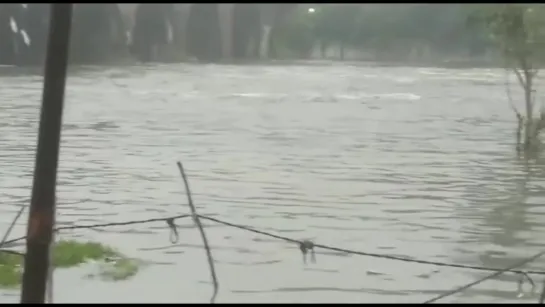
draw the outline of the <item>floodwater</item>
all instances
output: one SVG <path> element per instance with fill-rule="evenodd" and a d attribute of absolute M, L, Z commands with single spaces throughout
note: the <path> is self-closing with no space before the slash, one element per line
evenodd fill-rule
<path fill-rule="evenodd" d="M 199 213 L 281 235 L 349 249 L 435 261 L 492 267 L 506 267 L 544 249 L 545 200 L 545 164 L 541 158 L 526 160 L 517 157 L 514 150 L 515 119 L 505 96 L 503 71 L 326 64 L 284 66 L 170 65 L 112 68 L 91 67 L 71 72 L 67 92 L 58 183 L 58 223 L 62 225 L 101 223 L 170 216 L 190 212 L 176 162 L 183 161 Z M 305 264 L 296 245 L 205 221 L 221 284 L 217 302 L 421 302 L 484 276 L 490 272 L 432 266 L 316 250 L 316 263 Z M 55 271 L 55 302 L 208 302 L 213 290 L 200 235 L 189 220 L 180 220 L 180 241 L 171 245 L 167 227 L 162 223 L 62 232 L 59 237 L 102 241 L 129 255 L 147 262 L 133 279 L 114 283 L 85 278 L 87 267 Z M 23 73 L 4 73 L 0 78 L 0 163 L 1 227 L 6 228 L 21 205 L 29 203 L 41 90 L 41 78 Z M 536 302 L 539 295 L 528 293 L 517 299 L 517 276 L 506 274 L 439 302 Z M 1 291 L 0 302 L 17 302 L 19 291 Z M 15 228 L 14 237 L 25 233 L 26 214 Z M 539 260 L 526 267 L 545 271 L 545 260 Z M 514 97 L 521 93 L 513 86 Z M 536 277 L 539 288 L 543 277 Z"/>

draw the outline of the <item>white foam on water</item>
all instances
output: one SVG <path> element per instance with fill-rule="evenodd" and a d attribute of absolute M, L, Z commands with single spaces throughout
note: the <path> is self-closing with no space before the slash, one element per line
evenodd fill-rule
<path fill-rule="evenodd" d="M 397 77 L 399 78 L 394 78 L 393 80 L 400 83 L 412 83 L 416 82 L 416 78 L 404 77 Z"/>
<path fill-rule="evenodd" d="M 371 94 L 363 93 L 361 94 L 343 94 L 336 96 L 342 99 L 351 100 L 358 100 L 371 98 L 376 99 L 385 99 L 404 100 L 413 101 L 420 100 L 422 96 L 411 93 L 397 93 L 375 94 Z"/>
<path fill-rule="evenodd" d="M 245 97 L 262 97 L 271 96 L 271 94 L 267 93 L 235 93 L 230 96 Z"/>
<path fill-rule="evenodd" d="M 10 17 L 10 25 L 12 32 L 17 33 L 18 31 L 18 29 L 17 24 L 13 18 L 14 17 Z"/>
<path fill-rule="evenodd" d="M 386 98 L 400 100 L 408 100 L 413 101 L 422 99 L 420 98 L 422 97 L 413 93 L 390 93 L 388 94 L 383 94 L 375 95 L 379 98 Z"/>
<path fill-rule="evenodd" d="M 23 28 L 20 32 L 21 35 L 25 44 L 28 46 L 32 45 L 31 44 L 31 41 L 28 35 L 24 29 Z"/>

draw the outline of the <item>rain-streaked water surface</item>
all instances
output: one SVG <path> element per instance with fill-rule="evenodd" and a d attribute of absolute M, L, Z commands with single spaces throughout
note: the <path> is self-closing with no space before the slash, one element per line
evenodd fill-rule
<path fill-rule="evenodd" d="M 162 217 L 189 212 L 176 160 L 184 162 L 199 213 L 294 238 L 351 249 L 453 263 L 504 267 L 530 256 L 544 247 L 545 211 L 542 207 L 545 165 L 539 158 L 527 162 L 517 158 L 513 149 L 515 120 L 505 97 L 503 72 L 496 70 L 455 70 L 423 68 L 334 65 L 252 66 L 174 65 L 121 68 L 91 68 L 72 72 L 68 82 L 58 184 L 58 222 L 65 225 Z M 421 302 L 490 273 L 432 266 L 327 252 L 316 250 L 317 263 L 304 265 L 297 246 L 206 221 L 220 280 L 219 302 Z M 180 243 L 170 244 L 168 228 L 162 223 L 63 233 L 59 236 L 101 241 L 118 247 L 122 252 L 148 262 L 132 280 L 114 283 L 85 278 L 87 267 L 56 271 L 55 302 L 208 302 L 212 291 L 207 262 L 199 234 L 189 220 L 180 220 Z M 1 227 L 6 228 L 20 206 L 29 203 L 42 82 L 40 77 L 24 74 L 3 74 L 0 81 Z M 517 276 L 508 274 L 475 287 L 441 302 L 535 302 L 537 294 L 517 298 Z M 18 301 L 19 291 L 2 291 L 1 302 Z M 26 214 L 12 236 L 25 233 Z M 545 270 L 545 261 L 538 261 L 527 267 Z"/>

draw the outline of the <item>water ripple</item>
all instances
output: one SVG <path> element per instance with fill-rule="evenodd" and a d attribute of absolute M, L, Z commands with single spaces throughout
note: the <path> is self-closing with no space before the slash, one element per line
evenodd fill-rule
<path fill-rule="evenodd" d="M 542 158 L 526 163 L 515 159 L 512 142 L 515 122 L 504 96 L 502 71 L 490 70 L 458 70 L 338 65 L 312 66 L 149 65 L 140 67 L 85 68 L 72 72 L 68 83 L 58 183 L 59 222 L 66 225 L 158 217 L 188 212 L 175 161 L 181 159 L 186 166 L 199 212 L 297 238 L 312 238 L 318 242 L 367 251 L 409 256 L 432 260 L 491 266 L 507 265 L 507 259 L 526 256 L 544 246 L 540 234 L 545 226 L 545 211 L 542 207 L 545 171 Z M 297 246 L 218 225 L 206 226 L 216 255 L 222 288 L 220 302 L 420 302 L 443 290 L 461 285 L 477 276 L 466 271 L 429 268 L 425 266 L 319 252 L 317 265 L 304 267 Z M 180 243 L 170 246 L 165 225 L 118 227 L 95 231 L 75 231 L 62 234 L 112 244 L 125 252 L 154 262 L 132 281 L 105 287 L 95 281 L 85 292 L 68 290 L 83 282 L 72 275 L 59 277 L 56 300 L 94 302 L 102 298 L 122 302 L 124 293 L 130 293 L 129 301 L 208 301 L 208 282 L 199 282 L 208 275 L 199 236 L 189 220 L 180 222 Z M 39 110 L 41 78 L 20 73 L 1 73 L 0 147 L 2 223 L 6 228 L 19 206 L 29 202 Z M 517 301 L 500 279 L 462 295 L 465 301 L 496 302 Z M 179 278 L 176 274 L 184 275 L 183 285 L 165 286 L 165 279 Z M 14 231 L 19 235 L 25 231 L 23 218 Z M 8 291 L 1 301 L 13 300 Z"/>

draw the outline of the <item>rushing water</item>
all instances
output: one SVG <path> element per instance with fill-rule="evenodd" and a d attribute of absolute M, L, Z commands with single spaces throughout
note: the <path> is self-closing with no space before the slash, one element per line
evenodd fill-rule
<path fill-rule="evenodd" d="M 58 223 L 65 225 L 163 217 L 188 212 L 183 184 L 175 164 L 178 159 L 184 162 L 199 213 L 298 239 L 311 239 L 318 243 L 359 250 L 446 262 L 504 268 L 543 249 L 545 216 L 542 208 L 545 165 L 540 159 L 525 161 L 514 155 L 514 117 L 506 99 L 502 71 L 336 65 L 255 66 L 175 65 L 122 68 L 90 68 L 72 72 L 67 89 L 58 185 Z M 298 246 L 207 222 L 220 282 L 219 302 L 421 302 L 490 273 L 409 263 L 316 250 L 318 263 L 304 265 Z M 167 227 L 161 223 L 69 232 L 59 236 L 101 241 L 115 246 L 125 253 L 149 262 L 133 279 L 115 283 L 86 279 L 86 267 L 56 271 L 55 294 L 56 302 L 207 302 L 212 292 L 208 266 L 199 235 L 190 220 L 180 220 L 180 243 L 170 244 Z M 1 227 L 6 228 L 20 206 L 29 203 L 42 82 L 38 75 L 4 73 L 0 79 L 0 104 Z M 517 276 L 508 273 L 441 302 L 535 302 L 537 294 L 517 298 Z M 0 301 L 18 301 L 18 291 L 3 291 Z M 18 225 L 13 236 L 24 234 L 26 217 Z M 527 267 L 545 270 L 545 261 L 538 261 Z"/>

